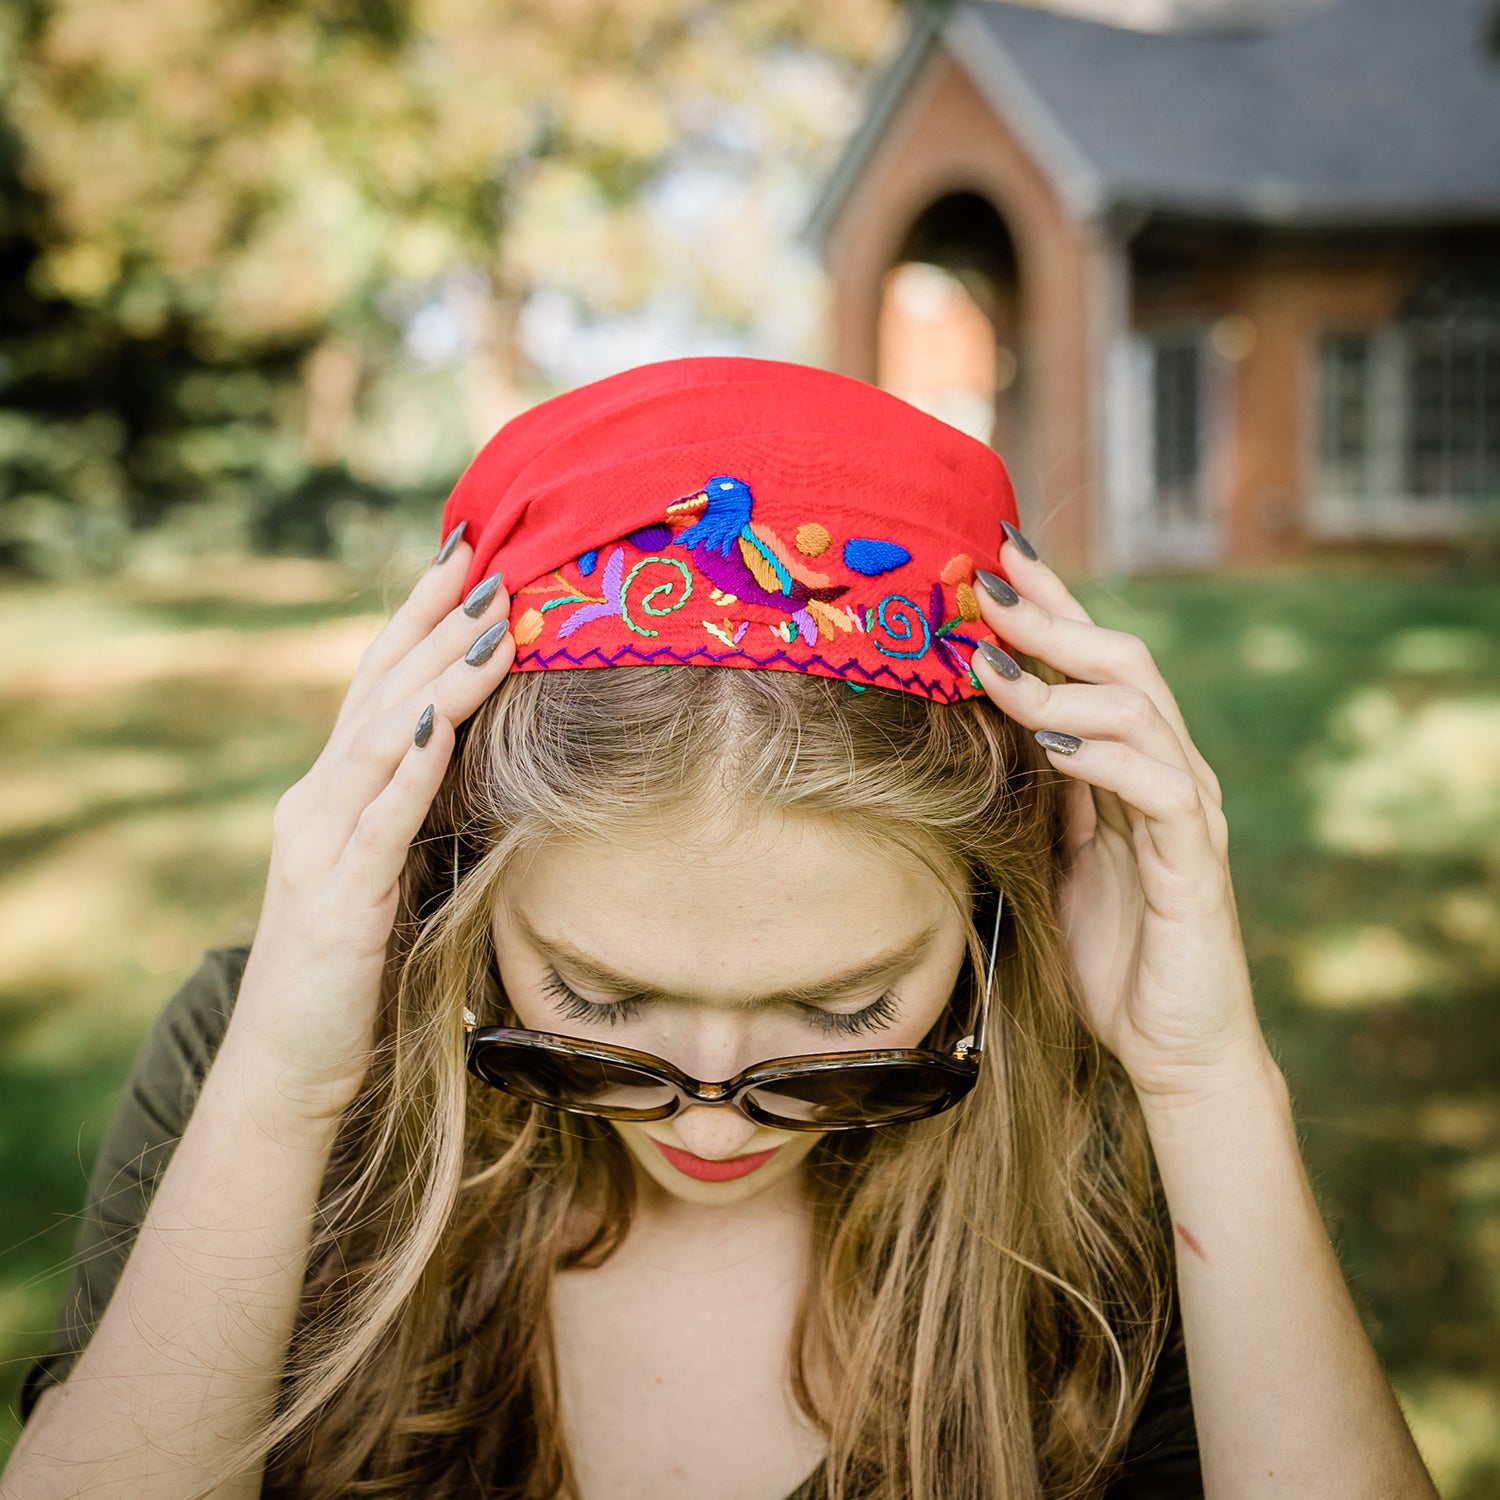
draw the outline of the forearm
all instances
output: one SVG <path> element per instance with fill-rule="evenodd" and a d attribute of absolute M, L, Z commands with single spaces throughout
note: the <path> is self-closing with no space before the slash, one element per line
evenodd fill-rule
<path fill-rule="evenodd" d="M 1437 1500 L 1437 1494 L 1359 1317 L 1303 1167 L 1286 1082 L 1269 1053 L 1226 1086 L 1191 1101 L 1141 1097 L 1175 1229 L 1179 1288 L 1191 1387 L 1207 1500 L 1307 1497 L 1312 1500 Z"/>
<path fill-rule="evenodd" d="M 150 1494 L 158 1500 L 178 1500 L 202 1490 L 224 1456 L 269 1419 L 292 1332 L 317 1200 L 338 1119 L 313 1120 L 279 1094 L 271 1071 L 230 1027 L 154 1197 L 106 1311 L 66 1381 L 39 1403 L 3 1476 L 4 1500 L 44 1500 L 83 1493 L 98 1497 Z M 260 1472 L 239 1477 L 214 1492 L 223 1497 L 258 1496 Z"/>

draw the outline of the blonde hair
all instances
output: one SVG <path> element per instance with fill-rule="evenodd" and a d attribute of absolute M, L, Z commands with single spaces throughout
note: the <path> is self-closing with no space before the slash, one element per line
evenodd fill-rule
<path fill-rule="evenodd" d="M 828 1437 L 823 1493 L 831 1500 L 980 1500 L 1099 1495 L 1117 1468 L 1172 1317 L 1171 1243 L 1140 1109 L 1122 1069 L 1085 1026 L 1056 906 L 1065 783 L 1030 736 L 983 697 L 947 706 L 906 693 L 785 671 L 639 667 L 514 673 L 460 731 L 455 757 L 402 877 L 376 1053 L 331 1159 L 276 1417 L 239 1460 L 268 1457 L 264 1497 L 487 1496 L 548 1500 L 577 1494 L 559 1418 L 547 1299 L 555 1270 L 602 1264 L 626 1236 L 634 1206 L 630 1157 L 606 1121 L 549 1111 L 467 1083 L 460 1012 L 504 1018 L 489 924 L 503 884 L 546 839 L 616 837 L 626 824 L 710 807 L 751 820 L 766 815 L 822 819 L 874 850 L 922 861 L 964 915 L 976 1001 L 984 970 L 970 902 L 981 881 L 1005 893 L 989 1033 L 978 1086 L 955 1111 L 906 1125 L 825 1135 L 806 1159 L 816 1252 L 796 1320 L 787 1372 L 798 1403 Z M 835 1395 L 820 1409 L 807 1370 L 815 1354 Z M 591 1233 L 577 1234 L 576 1206 L 587 1205 Z M 454 889 L 454 835 L 464 876 Z"/>

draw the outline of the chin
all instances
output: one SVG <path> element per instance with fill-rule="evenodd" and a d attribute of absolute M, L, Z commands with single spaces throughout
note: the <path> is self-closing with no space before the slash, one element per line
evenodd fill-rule
<path fill-rule="evenodd" d="M 667 1134 L 651 1135 L 641 1124 L 632 1122 L 611 1122 L 647 1179 L 668 1196 L 679 1201 L 710 1206 L 726 1206 L 758 1196 L 795 1174 L 800 1164 L 826 1132 L 770 1132 L 764 1139 L 752 1142 L 743 1156 L 774 1149 L 776 1154 L 746 1174 L 723 1180 L 701 1180 L 678 1168 L 655 1143 L 660 1139 L 666 1146 L 682 1150 Z"/>

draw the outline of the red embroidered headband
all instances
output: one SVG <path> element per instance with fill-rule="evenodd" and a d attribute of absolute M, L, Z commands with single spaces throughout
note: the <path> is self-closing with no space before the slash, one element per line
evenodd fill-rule
<path fill-rule="evenodd" d="M 454 487 L 442 514 L 442 536 L 463 520 L 473 553 L 464 589 L 499 569 L 511 591 L 516 671 L 672 663 L 793 670 L 893 688 L 948 702 L 984 693 L 967 662 L 980 641 L 997 639 L 981 619 L 973 591 L 976 566 L 1000 574 L 1001 519 L 1020 524 L 1012 488 L 1001 459 L 984 444 L 866 382 L 798 364 L 736 357 L 676 359 L 631 369 L 556 396 L 512 419 L 487 442 Z"/>

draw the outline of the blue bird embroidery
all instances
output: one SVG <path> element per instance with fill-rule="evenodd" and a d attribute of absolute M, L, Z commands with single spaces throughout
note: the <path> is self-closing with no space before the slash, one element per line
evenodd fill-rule
<path fill-rule="evenodd" d="M 811 645 L 818 641 L 818 626 L 806 607 L 809 601 L 829 602 L 847 593 L 849 585 L 837 584 L 799 559 L 767 525 L 752 522 L 753 497 L 748 484 L 730 475 L 715 475 L 699 490 L 668 505 L 668 521 L 697 517 L 691 525 L 673 535 L 670 526 L 649 528 L 631 537 L 638 546 L 680 546 L 692 553 L 696 569 L 720 590 L 742 601 L 785 611 L 796 624 L 800 636 Z"/>

